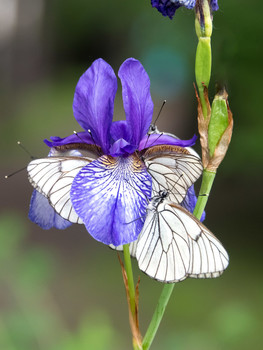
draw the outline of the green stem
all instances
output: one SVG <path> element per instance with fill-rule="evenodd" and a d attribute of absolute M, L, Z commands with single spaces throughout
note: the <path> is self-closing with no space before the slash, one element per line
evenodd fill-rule
<path fill-rule="evenodd" d="M 201 187 L 200 189 L 198 198 L 193 214 L 196 218 L 200 220 L 201 217 L 206 205 L 213 183 L 216 173 L 204 169 L 203 174 Z"/>
<path fill-rule="evenodd" d="M 140 345 L 136 344 L 133 344 L 133 350 L 142 350 L 143 349 Z"/>
<path fill-rule="evenodd" d="M 175 284 L 166 284 L 164 286 L 156 308 L 154 313 L 150 324 L 143 340 L 143 350 L 147 350 L 150 348 L 152 341 L 153 341 L 161 321 L 165 310 L 173 290 Z M 211 172 L 204 169 L 203 174 L 202 182 L 200 190 L 200 194 L 198 197 L 197 203 L 195 209 L 193 213 L 199 220 L 205 208 L 212 186 L 216 173 Z"/>
<path fill-rule="evenodd" d="M 204 85 L 208 88 L 211 74 L 211 65 L 212 59 L 211 46 L 212 24 L 212 18 L 209 5 L 208 0 L 202 0 L 202 6 L 196 6 L 196 31 L 198 39 L 195 64 L 195 72 L 197 85 L 199 90 L 200 98 L 204 116 L 207 117 L 207 109 L 204 94 Z M 148 350 L 150 347 L 157 331 L 163 316 L 165 310 L 173 290 L 175 284 L 166 284 L 164 286 L 152 319 L 142 343 L 143 350 Z M 200 192 L 195 209 L 193 214 L 199 219 L 200 219 L 207 202 L 210 191 L 215 177 L 215 173 L 204 170 Z"/>
<path fill-rule="evenodd" d="M 158 329 L 164 313 L 174 287 L 174 284 L 165 284 L 164 286 L 160 297 L 156 308 L 151 321 L 142 343 L 143 350 L 145 350 L 149 349 L 154 339 L 156 333 Z"/>
<path fill-rule="evenodd" d="M 127 274 L 128 286 L 129 290 L 130 304 L 131 311 L 133 316 L 135 315 L 135 292 L 133 275 L 132 268 L 131 259 L 129 249 L 129 244 L 127 244 L 123 246 L 124 258 L 126 274 Z"/>

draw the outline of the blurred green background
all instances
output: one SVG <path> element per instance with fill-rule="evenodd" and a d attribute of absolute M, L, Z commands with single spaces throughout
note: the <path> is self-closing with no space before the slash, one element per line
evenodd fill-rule
<path fill-rule="evenodd" d="M 150 0 L 121 1 L 55 0 L 0 0 L 0 57 L 1 149 L 0 280 L 0 350 L 7 350 L 116 350 L 131 349 L 131 343 L 124 289 L 116 253 L 92 239 L 80 224 L 63 231 L 55 230 L 44 231 L 29 221 L 27 214 L 32 189 L 24 171 L 4 181 L 3 176 L 26 166 L 30 159 L 15 143 L 19 139 L 35 157 L 45 156 L 48 151 L 42 140 L 51 136 L 66 136 L 79 127 L 72 115 L 72 103 L 75 86 L 80 76 L 97 57 L 103 57 L 116 71 L 125 58 L 133 56 L 141 61 L 149 74 L 156 116 L 164 98 L 167 103 L 158 122 L 158 129 L 175 133 L 178 137 L 187 139 L 197 132 L 196 105 L 193 88 L 196 39 L 194 28 L 194 13 L 180 8 L 172 22 L 150 7 Z M 262 221 L 262 134 L 263 128 L 262 105 L 262 67 L 263 57 L 262 34 L 262 19 L 263 3 L 255 0 L 247 1 L 219 0 L 220 10 L 214 13 L 213 52 L 213 68 L 210 88 L 211 98 L 216 83 L 226 84 L 229 94 L 229 101 L 235 119 L 234 133 L 228 154 L 219 170 L 208 205 L 206 224 L 224 244 L 230 254 L 230 266 L 221 278 L 213 280 L 188 280 L 176 286 L 152 349 L 214 350 L 225 349 L 263 349 L 263 334 L 262 230 L 260 225 Z M 146 329 L 163 286 L 140 273 L 134 260 L 135 276 L 141 275 L 140 294 L 140 321 L 142 334 Z M 119 89 L 115 107 L 115 117 L 123 120 L 124 114 Z"/>

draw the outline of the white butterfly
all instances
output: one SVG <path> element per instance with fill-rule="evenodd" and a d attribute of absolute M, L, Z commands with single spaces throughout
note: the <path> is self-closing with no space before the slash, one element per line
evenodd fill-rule
<path fill-rule="evenodd" d="M 73 180 L 80 170 L 86 165 L 99 157 L 98 147 L 93 145 L 79 144 L 71 144 L 52 148 L 49 158 L 36 159 L 30 162 L 27 169 L 29 180 L 35 189 L 42 194 L 48 199 L 50 204 L 61 217 L 73 223 L 83 223 L 76 213 L 72 205 L 70 197 L 70 192 Z M 181 203 L 185 196 L 189 187 L 194 183 L 201 174 L 202 170 L 202 165 L 199 157 L 192 154 L 183 147 L 162 145 L 152 147 L 138 153 L 145 165 L 152 178 L 153 195 L 164 189 L 171 191 L 170 199 L 177 203 Z"/>
<path fill-rule="evenodd" d="M 48 158 L 36 159 L 30 162 L 27 168 L 29 180 L 35 189 L 42 194 L 48 199 L 50 204 L 61 217 L 73 223 L 77 223 L 82 224 L 83 222 L 76 213 L 71 203 L 70 194 L 71 186 L 74 179 L 77 174 L 85 165 L 98 158 L 97 149 L 91 145 L 79 144 L 75 145 L 71 143 L 70 147 L 65 146 L 61 147 L 52 148 Z M 79 152 L 76 148 L 81 150 Z"/>
<path fill-rule="evenodd" d="M 185 148 L 177 146 L 162 145 L 158 146 L 154 146 L 147 149 L 142 155 L 142 159 L 143 159 L 148 171 L 152 177 L 152 196 L 157 195 L 160 191 L 165 190 L 169 193 L 167 198 L 176 203 L 181 203 L 186 195 L 188 188 L 199 178 L 202 173 L 203 167 L 200 158 L 196 152 L 189 147 Z"/>
<path fill-rule="evenodd" d="M 159 281 L 167 283 L 172 283 L 181 281 L 188 277 L 199 278 L 211 278 L 220 276 L 228 265 L 229 260 L 228 255 L 221 243 L 206 227 L 189 212 L 180 206 L 169 201 L 166 198 L 168 194 L 166 191 L 161 191 L 159 195 L 154 197 L 148 206 L 146 219 L 142 230 L 137 241 L 132 243 L 132 251 L 138 261 L 139 268 L 149 276 Z"/>

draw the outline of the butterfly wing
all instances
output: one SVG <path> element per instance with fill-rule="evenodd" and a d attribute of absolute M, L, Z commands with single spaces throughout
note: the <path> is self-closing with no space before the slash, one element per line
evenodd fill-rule
<path fill-rule="evenodd" d="M 175 203 L 181 203 L 186 195 L 188 188 L 201 176 L 203 168 L 201 160 L 197 153 L 190 149 L 177 146 L 172 146 L 163 145 L 151 147 L 144 152 L 142 156 L 148 171 L 152 177 L 152 190 L 153 196 L 157 194 L 162 190 L 165 190 L 169 192 L 168 199 Z"/>
<path fill-rule="evenodd" d="M 151 277 L 162 282 L 168 283 L 172 283 L 181 281 L 188 277 L 203 278 L 215 277 L 219 276 L 228 265 L 228 255 L 222 245 L 209 230 L 185 209 L 165 200 L 155 208 L 149 210 L 144 226 L 137 242 L 136 257 L 138 261 L 139 268 Z"/>
<path fill-rule="evenodd" d="M 50 204 L 61 217 L 73 223 L 83 223 L 76 213 L 71 203 L 70 196 L 70 190 L 74 178 L 81 169 L 83 167 L 93 160 L 93 158 L 70 156 L 54 156 L 34 160 L 29 163 L 27 170 L 28 170 L 28 176 L 29 180 L 35 189 L 42 194 L 48 199 Z"/>
<path fill-rule="evenodd" d="M 137 241 L 137 240 L 135 241 L 130 243 L 129 246 L 130 255 L 133 257 L 136 257 Z M 115 246 L 111 244 L 112 245 L 109 245 L 110 248 L 114 250 L 121 251 L 123 251 L 123 245 L 117 246 Z"/>

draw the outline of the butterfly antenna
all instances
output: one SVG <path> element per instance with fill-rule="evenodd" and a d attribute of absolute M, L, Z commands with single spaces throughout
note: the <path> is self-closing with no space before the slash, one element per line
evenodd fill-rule
<path fill-rule="evenodd" d="M 143 149 L 145 149 L 149 139 L 150 135 L 149 131 L 147 134 L 147 138 L 144 146 Z"/>
<path fill-rule="evenodd" d="M 148 142 L 150 136 L 156 129 L 156 123 L 159 118 L 165 104 L 166 104 L 167 100 L 164 100 L 161 107 L 155 120 L 153 124 L 151 124 L 149 130 L 147 134 L 147 136 L 148 134 L 147 139 L 145 143 L 144 147 L 145 149 Z M 149 131 L 153 131 L 152 133 Z M 154 130 L 151 130 L 152 129 Z"/>
<path fill-rule="evenodd" d="M 96 143 L 92 134 L 91 130 L 89 129 L 88 128 L 88 133 L 89 133 L 96 148 L 99 155 L 100 155 L 101 157 L 102 153 L 100 149 Z"/>
<path fill-rule="evenodd" d="M 164 100 L 161 107 L 155 120 L 153 124 L 155 126 L 157 121 L 159 118 L 165 104 L 166 104 L 167 100 Z"/>
<path fill-rule="evenodd" d="M 183 174 L 181 174 L 177 180 L 178 181 L 174 182 L 174 184 L 171 190 L 169 191 L 172 193 L 175 187 L 178 183 L 180 179 L 185 175 Z"/>
<path fill-rule="evenodd" d="M 35 159 L 37 158 L 33 156 L 25 147 L 20 141 L 17 141 L 17 145 L 19 145 L 29 156 L 31 160 Z"/>
<path fill-rule="evenodd" d="M 99 148 L 95 142 L 94 138 L 93 137 L 90 129 L 88 129 L 88 132 L 90 135 L 94 144 L 94 146 L 95 146 L 99 156 L 100 154 L 101 156 L 101 152 Z M 79 134 L 75 131 L 72 132 L 84 143 L 86 143 L 86 141 L 81 138 Z"/>
<path fill-rule="evenodd" d="M 77 131 L 73 131 L 74 134 L 84 143 L 86 143 L 86 141 L 80 137 L 80 136 Z"/>
<path fill-rule="evenodd" d="M 145 214 L 129 222 L 126 222 L 123 224 L 127 225 L 125 224 L 130 224 L 139 220 L 141 220 L 141 219 L 146 217 L 147 213 L 145 213 Z"/>
<path fill-rule="evenodd" d="M 96 143 L 92 134 L 91 130 L 89 129 L 88 128 L 88 133 L 89 133 L 91 137 L 93 142 L 97 149 L 99 155 L 102 155 L 102 153 L 100 149 Z"/>
<path fill-rule="evenodd" d="M 155 142 L 162 136 L 163 136 L 163 133 L 159 133 L 161 134 L 157 134 L 159 135 L 148 147 L 148 148 L 152 146 L 152 144 L 153 146 Z M 149 136 L 150 136 L 150 135 L 149 134 Z M 149 138 L 148 137 L 148 139 L 149 139 Z M 148 141 L 148 140 L 147 139 L 147 141 Z M 145 146 L 146 146 L 146 145 L 145 144 Z"/>
<path fill-rule="evenodd" d="M 167 192 L 171 194 L 173 194 L 173 191 L 176 186 L 179 182 L 180 180 L 183 176 L 183 174 L 181 174 L 178 178 L 176 182 L 174 182 L 172 188 L 168 191 Z M 183 195 L 186 195 L 186 193 L 180 193 L 178 190 L 176 194 L 175 192 L 175 196 L 177 194 Z"/>
<path fill-rule="evenodd" d="M 17 141 L 17 145 L 25 152 L 27 153 L 31 160 L 33 160 L 37 158 L 33 156 L 20 141 Z M 7 179 L 26 169 L 28 167 L 24 167 L 20 169 L 15 171 L 12 173 L 4 176 L 5 179 Z"/>
<path fill-rule="evenodd" d="M 142 193 L 145 197 L 147 201 L 147 204 L 149 204 L 150 200 L 148 198 L 145 194 L 146 193 L 143 193 L 140 189 L 136 188 L 126 179 L 123 180 L 126 181 L 129 185 L 131 187 L 136 191 Z"/>
<path fill-rule="evenodd" d="M 24 167 L 10 174 L 4 176 L 5 179 L 7 179 L 16 174 L 26 169 L 28 167 Z"/>
<path fill-rule="evenodd" d="M 124 181 L 126 181 L 135 191 L 140 192 L 144 195 L 147 201 L 147 204 L 151 203 L 150 202 L 148 198 L 142 191 L 137 188 L 135 188 L 130 182 L 129 183 L 127 179 L 124 179 Z M 146 217 L 147 213 L 145 213 L 145 214 L 129 222 L 125 223 L 126 224 L 130 224 L 139 220 L 141 220 L 141 219 Z"/>

